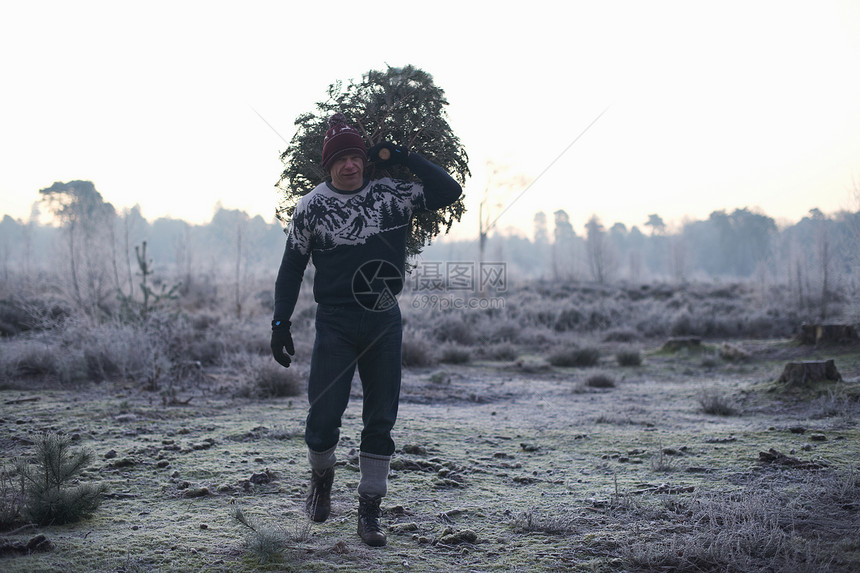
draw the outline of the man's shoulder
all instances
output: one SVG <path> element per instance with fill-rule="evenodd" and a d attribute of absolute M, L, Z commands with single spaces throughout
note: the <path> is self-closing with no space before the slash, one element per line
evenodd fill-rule
<path fill-rule="evenodd" d="M 310 191 L 300 198 L 296 205 L 296 210 L 305 209 L 309 205 L 316 201 L 321 197 L 330 192 L 325 182 L 319 184 Z"/>
<path fill-rule="evenodd" d="M 388 177 L 383 177 L 381 178 L 376 178 L 371 180 L 368 185 L 369 188 L 377 188 L 382 187 L 394 190 L 405 190 L 423 187 L 421 181 L 414 181 L 406 179 L 400 179 Z"/>

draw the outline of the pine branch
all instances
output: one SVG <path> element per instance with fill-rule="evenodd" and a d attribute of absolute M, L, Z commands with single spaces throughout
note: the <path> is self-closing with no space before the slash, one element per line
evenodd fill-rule
<path fill-rule="evenodd" d="M 231 516 L 238 522 L 252 531 L 256 533 L 257 529 L 246 516 L 240 506 L 233 506 L 231 509 Z"/>

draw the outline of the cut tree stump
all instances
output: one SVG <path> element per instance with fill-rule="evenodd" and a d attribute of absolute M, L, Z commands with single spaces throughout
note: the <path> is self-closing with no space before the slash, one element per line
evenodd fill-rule
<path fill-rule="evenodd" d="M 828 344 L 842 344 L 860 341 L 857 331 L 852 325 L 838 324 L 802 324 L 801 327 L 799 337 L 801 343 L 809 345 Z"/>
<path fill-rule="evenodd" d="M 833 359 L 821 361 L 812 361 L 790 362 L 786 364 L 778 382 L 794 386 L 799 386 L 811 383 L 825 381 L 832 381 L 837 382 L 843 380 L 836 367 Z"/>
<path fill-rule="evenodd" d="M 701 339 L 697 337 L 673 337 L 666 341 L 663 346 L 662 349 L 666 351 L 673 352 L 683 349 L 697 349 L 701 347 Z"/>

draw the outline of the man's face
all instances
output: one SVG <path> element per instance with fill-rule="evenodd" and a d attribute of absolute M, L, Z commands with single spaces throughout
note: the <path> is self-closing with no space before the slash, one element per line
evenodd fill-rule
<path fill-rule="evenodd" d="M 330 170 L 333 185 L 338 189 L 344 191 L 353 191 L 359 189 L 363 183 L 364 160 L 360 155 L 354 154 L 346 154 L 335 159 L 331 165 Z"/>

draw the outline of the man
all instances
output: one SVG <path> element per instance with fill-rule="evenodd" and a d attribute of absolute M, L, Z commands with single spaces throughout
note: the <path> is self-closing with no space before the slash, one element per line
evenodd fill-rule
<path fill-rule="evenodd" d="M 309 409 L 305 433 L 311 477 L 306 509 L 311 520 L 321 522 L 329 517 L 331 491 L 342 416 L 349 401 L 351 382 L 357 365 L 363 391 L 362 429 L 359 457 L 360 468 L 358 533 L 367 545 L 384 546 L 387 540 L 379 522 L 381 498 L 386 495 L 390 460 L 395 448 L 390 434 L 396 419 L 400 394 L 402 323 L 396 297 L 403 285 L 406 243 L 413 211 L 439 209 L 456 201 L 463 189 L 450 175 L 418 154 L 384 141 L 368 151 L 358 131 L 349 125 L 342 113 L 331 116 L 322 149 L 322 167 L 330 176 L 298 202 L 287 233 L 287 244 L 276 281 L 272 344 L 273 355 L 280 364 L 287 368 L 295 351 L 289 327 L 306 264 L 311 258 L 316 269 L 313 290 L 316 303 L 316 331 L 308 384 Z M 422 183 L 368 176 L 375 170 L 394 165 L 407 166 Z"/>

